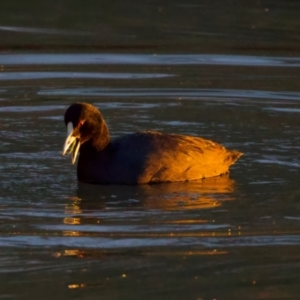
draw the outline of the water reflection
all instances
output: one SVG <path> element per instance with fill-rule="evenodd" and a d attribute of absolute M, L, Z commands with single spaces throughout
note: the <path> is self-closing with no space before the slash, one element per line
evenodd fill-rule
<path fill-rule="evenodd" d="M 227 230 L 232 226 L 225 224 L 215 224 L 210 220 L 202 219 L 198 216 L 181 214 L 185 211 L 209 209 L 219 207 L 226 201 L 234 200 L 233 194 L 235 182 L 227 176 L 223 176 L 192 182 L 161 184 L 130 186 L 102 185 L 92 185 L 78 182 L 77 196 L 69 198 L 71 202 L 64 208 L 66 216 L 63 220 L 63 224 L 52 225 L 52 224 L 38 226 L 39 229 L 45 229 L 49 231 L 61 231 L 62 236 L 91 238 L 91 236 L 111 239 L 112 235 L 127 241 L 128 247 L 135 247 L 153 242 L 158 239 L 158 243 L 169 244 L 169 237 L 182 237 L 211 235 L 214 231 Z M 179 212 L 179 216 L 166 214 L 175 211 Z M 111 240 L 112 244 L 118 242 Z"/>
<path fill-rule="evenodd" d="M 68 249 L 70 250 L 65 250 L 61 252 L 56 252 L 53 256 L 58 257 L 65 256 L 65 257 L 88 258 L 93 258 L 102 259 L 106 257 L 115 256 L 129 256 L 133 253 L 125 250 L 102 250 L 84 249 L 80 250 L 76 249 Z M 228 253 L 228 251 L 213 249 L 215 250 L 186 250 L 188 251 L 180 250 L 176 250 L 168 251 L 166 250 L 152 251 L 140 249 L 135 251 L 135 254 L 141 256 L 166 256 L 170 257 L 175 256 L 192 256 L 215 255 L 223 255 Z"/>
<path fill-rule="evenodd" d="M 117 205 L 135 207 L 143 207 L 148 209 L 171 210 L 182 210 L 212 208 L 219 206 L 225 201 L 234 200 L 232 194 L 234 190 L 235 181 L 226 176 L 218 176 L 220 177 L 208 178 L 204 180 L 190 182 L 172 183 L 134 186 L 113 186 L 93 185 L 82 183 L 78 183 L 78 187 L 77 196 L 82 200 L 78 203 L 82 210 L 87 209 L 94 209 L 108 205 Z"/>

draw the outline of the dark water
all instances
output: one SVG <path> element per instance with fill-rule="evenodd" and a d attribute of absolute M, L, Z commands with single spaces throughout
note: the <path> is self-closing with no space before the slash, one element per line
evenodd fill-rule
<path fill-rule="evenodd" d="M 299 58 L 211 55 L 101 55 L 56 55 L 0 54 L 2 64 L 0 102 L 1 129 L 0 178 L 1 187 L 0 290 L 3 299 L 17 298 L 28 299 L 35 297 L 53 298 L 44 292 L 51 289 L 59 299 L 75 298 L 138 299 L 143 297 L 160 299 L 298 299 L 300 273 L 299 257 L 300 241 L 299 186 L 300 150 L 299 62 Z M 100 108 L 108 123 L 112 136 L 146 129 L 197 135 L 223 143 L 227 147 L 240 150 L 246 154 L 231 168 L 230 177 L 215 178 L 198 183 L 182 183 L 134 186 L 96 186 L 76 183 L 76 168 L 71 165 L 70 158 L 60 156 L 66 133 L 62 115 L 71 102 L 84 100 L 92 103 Z M 250 67 L 249 61 L 258 62 Z"/>
<path fill-rule="evenodd" d="M 216 1 L 188 2 L 152 1 L 139 4 L 132 1 L 118 2 L 72 1 L 30 2 L 4 1 L 0 4 L 0 276 L 0 299 L 190 299 L 194 300 L 233 299 L 300 299 L 300 134 L 300 108 L 299 3 L 295 1 L 278 2 L 270 1 L 224 1 L 220 5 Z M 87 101 L 101 109 L 113 137 L 138 130 L 153 130 L 202 136 L 245 153 L 232 168 L 229 177 L 213 178 L 198 182 L 132 186 L 100 186 L 77 183 L 75 167 L 69 157 L 62 157 L 61 153 L 66 133 L 63 117 L 65 109 L 74 101 Z"/>

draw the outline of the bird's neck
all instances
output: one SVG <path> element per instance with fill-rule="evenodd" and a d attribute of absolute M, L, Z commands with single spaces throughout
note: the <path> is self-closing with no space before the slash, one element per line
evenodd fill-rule
<path fill-rule="evenodd" d="M 80 156 L 81 158 L 84 157 L 87 159 L 94 159 L 95 156 L 99 158 L 109 156 L 113 149 L 112 143 L 111 143 L 109 139 L 107 144 L 103 142 L 102 144 L 98 143 L 97 146 L 94 145 L 91 140 L 84 143 L 80 146 Z"/>
<path fill-rule="evenodd" d="M 97 131 L 94 132 L 93 137 L 90 142 L 90 146 L 96 151 L 98 152 L 106 148 L 110 143 L 110 138 L 108 128 L 105 122 L 103 121 L 99 127 L 98 126 Z"/>
<path fill-rule="evenodd" d="M 94 150 L 98 152 L 104 150 L 110 143 L 110 138 L 108 134 L 107 136 L 103 136 L 95 137 L 89 142 L 87 142 Z"/>
<path fill-rule="evenodd" d="M 104 143 L 98 143 L 96 148 L 93 144 L 91 139 L 80 146 L 78 163 L 77 166 L 77 176 L 79 181 L 88 182 L 92 183 L 97 181 L 102 182 L 106 182 L 108 177 L 107 166 L 111 160 L 114 151 L 112 143 L 109 140 L 108 144 Z"/>

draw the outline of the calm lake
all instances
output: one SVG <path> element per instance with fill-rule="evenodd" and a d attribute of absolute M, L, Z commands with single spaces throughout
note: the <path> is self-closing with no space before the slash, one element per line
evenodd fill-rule
<path fill-rule="evenodd" d="M 196 50 L 200 42 L 196 33 L 189 28 L 179 29 L 168 18 L 169 29 L 162 29 L 156 51 L 153 45 L 155 38 L 148 30 L 144 39 L 146 48 L 130 50 L 130 26 L 120 29 L 120 18 L 113 20 L 111 46 L 120 38 L 127 51 L 116 48 L 74 51 L 69 47 L 78 36 L 84 45 L 101 44 L 100 37 L 84 40 L 82 36 L 86 27 L 76 19 L 74 32 L 60 24 L 59 29 L 40 23 L 36 26 L 20 23 L 7 14 L 0 25 L 0 34 L 7 37 L 0 53 L 0 299 L 191 299 L 195 300 L 232 299 L 299 299 L 300 285 L 300 77 L 300 56 L 275 41 L 281 34 L 275 31 L 264 40 L 266 49 L 241 51 L 227 46 L 236 33 L 247 44 L 247 32 L 230 22 L 231 34 L 223 40 L 216 36 L 210 46 L 213 51 Z M 133 186 L 111 185 L 92 185 L 76 182 L 76 169 L 69 158 L 61 155 L 66 133 L 63 115 L 68 106 L 77 101 L 89 102 L 99 108 L 108 124 L 112 137 L 142 130 L 148 130 L 201 136 L 245 153 L 232 168 L 229 175 L 197 182 Z M 194 43 L 173 51 L 171 43 L 188 41 L 192 35 Z M 197 5 L 191 2 L 191 6 L 174 6 L 173 11 L 190 11 L 190 16 Z M 299 39 L 299 33 L 292 38 L 280 39 L 290 48 Z M 161 46 L 164 36 L 172 36 L 165 49 Z M 28 46 L 33 39 L 42 48 L 36 49 Z M 62 50 L 50 51 L 55 40 Z M 265 6 L 261 13 L 273 12 L 270 6 Z M 281 47 L 274 52 L 268 50 L 270 45 Z M 276 30 L 276 25 L 267 23 L 266 28 Z M 89 23 L 91 35 L 97 30 Z M 67 47 L 62 41 L 63 37 L 69 38 Z M 288 12 L 293 15 L 293 6 L 288 6 Z M 133 19 L 132 28 L 139 25 Z M 217 47 L 223 43 L 226 50 Z M 11 45 L 20 45 L 18 51 Z M 179 32 L 178 40 L 173 33 Z M 133 35 L 141 34 L 137 29 Z"/>

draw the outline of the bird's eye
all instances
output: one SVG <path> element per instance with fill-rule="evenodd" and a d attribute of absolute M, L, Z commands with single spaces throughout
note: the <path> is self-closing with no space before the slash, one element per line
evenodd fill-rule
<path fill-rule="evenodd" d="M 79 121 L 78 126 L 79 129 L 84 123 L 83 121 Z"/>

